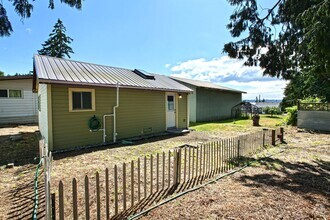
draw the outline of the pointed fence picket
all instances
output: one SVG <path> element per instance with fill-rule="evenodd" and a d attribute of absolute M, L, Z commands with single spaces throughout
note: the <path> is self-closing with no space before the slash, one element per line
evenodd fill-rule
<path fill-rule="evenodd" d="M 213 142 L 201 144 L 197 146 L 185 145 L 160 154 L 145 156 L 129 163 L 124 163 L 120 166 L 116 165 L 111 169 L 106 169 L 104 173 L 95 172 L 95 182 L 91 183 L 90 178 L 86 175 L 83 183 L 84 187 L 82 188 L 77 187 L 77 180 L 73 177 L 71 193 L 72 198 L 65 197 L 64 193 L 69 186 L 64 186 L 62 181 L 59 182 L 58 195 L 58 207 L 54 207 L 57 213 L 59 219 L 69 218 L 78 219 L 114 219 L 123 218 L 142 210 L 168 196 L 188 189 L 194 187 L 215 176 L 229 171 L 241 165 L 240 159 L 251 156 L 267 145 L 274 145 L 283 140 L 284 134 L 283 127 L 275 130 L 265 130 L 232 138 L 223 139 Z M 81 203 L 77 202 L 78 198 L 84 199 Z M 101 183 L 101 179 L 107 183 Z"/>

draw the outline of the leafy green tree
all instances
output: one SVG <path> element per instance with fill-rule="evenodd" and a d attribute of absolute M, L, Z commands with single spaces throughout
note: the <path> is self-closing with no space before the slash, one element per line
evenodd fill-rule
<path fill-rule="evenodd" d="M 239 41 L 226 43 L 223 50 L 231 57 L 234 58 L 246 59 L 245 65 L 258 65 L 263 68 L 264 74 L 291 80 L 292 84 L 296 84 L 306 78 L 310 79 L 314 77 L 318 82 L 322 82 L 322 90 L 326 89 L 327 85 L 329 88 L 330 74 L 330 0 L 279 0 L 273 1 L 272 7 L 268 8 L 260 6 L 260 1 L 254 0 L 227 0 L 232 5 L 237 7 L 230 17 L 230 22 L 227 27 L 233 37 L 240 37 Z M 314 83 L 306 82 L 304 87 L 305 93 L 309 91 L 309 84 L 313 89 Z M 330 97 L 326 95 L 326 99 L 329 101 Z"/>
<path fill-rule="evenodd" d="M 37 50 L 40 55 L 45 55 L 54 57 L 63 58 L 66 56 L 70 58 L 70 53 L 74 53 L 72 49 L 69 45 L 74 40 L 66 35 L 65 32 L 66 32 L 66 28 L 64 27 L 63 23 L 59 18 L 57 22 L 55 25 L 53 30 L 50 34 L 49 37 L 50 37 L 43 45 L 42 43 L 43 48 L 41 50 Z"/>
<path fill-rule="evenodd" d="M 19 16 L 22 20 L 31 17 L 31 16 L 33 9 L 33 4 L 28 0 L 7 0 L 12 3 L 12 7 L 13 6 L 15 11 Z M 10 36 L 13 31 L 11 23 L 7 15 L 7 13 L 2 0 L 1 2 L 0 0 L 0 37 L 9 36 Z M 61 0 L 61 3 L 63 3 L 80 10 L 82 7 L 82 1 L 80 0 Z M 52 9 L 55 7 L 54 0 L 49 0 L 49 8 Z M 34 2 L 34 0 L 31 1 Z"/>
<path fill-rule="evenodd" d="M 0 76 L 4 76 L 4 72 L 0 70 Z"/>

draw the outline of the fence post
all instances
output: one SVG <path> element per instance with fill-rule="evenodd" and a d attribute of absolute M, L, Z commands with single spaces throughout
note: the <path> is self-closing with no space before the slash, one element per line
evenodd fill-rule
<path fill-rule="evenodd" d="M 284 143 L 284 128 L 282 127 L 280 127 L 281 139 L 281 143 Z"/>
<path fill-rule="evenodd" d="M 268 131 L 268 129 L 264 128 L 263 131 L 263 137 L 261 138 L 263 138 L 262 142 L 262 146 L 265 147 L 265 139 L 266 131 Z"/>
<path fill-rule="evenodd" d="M 55 198 L 55 193 L 52 193 L 51 196 L 51 207 L 52 213 L 51 211 L 52 215 L 52 220 L 56 220 L 56 213 Z"/>
<path fill-rule="evenodd" d="M 237 156 L 239 160 L 240 157 L 240 141 L 238 138 L 237 147 Z"/>
<path fill-rule="evenodd" d="M 272 139 L 271 143 L 274 147 L 275 146 L 275 142 L 276 130 L 273 129 L 272 132 Z"/>

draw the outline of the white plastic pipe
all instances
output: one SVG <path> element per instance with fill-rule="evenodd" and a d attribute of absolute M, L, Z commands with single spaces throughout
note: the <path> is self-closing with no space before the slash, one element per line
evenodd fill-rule
<path fill-rule="evenodd" d="M 103 132 L 103 143 L 107 142 L 106 141 L 106 135 L 107 137 L 106 132 L 106 117 L 111 117 L 109 116 L 113 117 L 115 115 L 113 114 L 106 114 L 104 115 L 103 116 L 103 130 L 102 128 Z"/>
<path fill-rule="evenodd" d="M 116 129 L 116 108 L 120 107 L 119 106 L 119 83 L 117 83 L 116 90 L 116 104 L 113 108 L 113 113 L 111 114 L 107 114 L 103 115 L 103 143 L 107 142 L 106 141 L 106 117 L 114 117 L 113 120 L 113 142 L 116 142 L 116 138 L 117 134 Z"/>
<path fill-rule="evenodd" d="M 116 101 L 117 101 L 116 106 L 113 107 L 113 113 L 114 117 L 113 122 L 114 127 L 113 130 L 113 142 L 116 142 L 116 136 L 118 135 L 116 131 L 116 108 L 120 107 L 119 106 L 119 84 L 117 81 L 117 92 L 116 96 L 117 94 Z"/>

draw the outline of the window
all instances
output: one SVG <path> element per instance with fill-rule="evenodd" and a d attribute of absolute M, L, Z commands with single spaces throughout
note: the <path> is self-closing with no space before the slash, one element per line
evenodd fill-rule
<path fill-rule="evenodd" d="M 73 88 L 69 88 L 69 111 L 94 111 L 95 109 L 95 90 L 93 89 L 85 89 Z"/>
<path fill-rule="evenodd" d="M 175 110 L 174 101 L 174 96 L 172 95 L 168 95 L 167 98 L 168 110 L 170 111 L 174 111 Z"/>
<path fill-rule="evenodd" d="M 12 98 L 21 98 L 22 96 L 21 90 L 9 90 L 9 97 Z"/>
<path fill-rule="evenodd" d="M 8 90 L 7 89 L 5 90 L 1 89 L 0 92 L 0 97 L 3 98 L 7 98 L 8 96 Z"/>
<path fill-rule="evenodd" d="M 22 98 L 22 91 L 20 90 L 3 89 L 0 89 L 0 98 Z"/>

